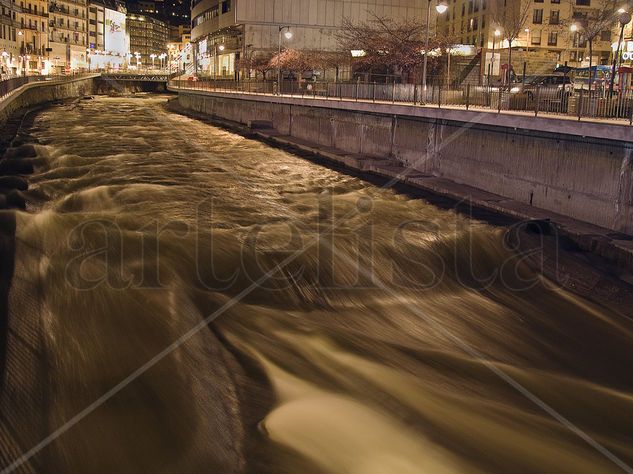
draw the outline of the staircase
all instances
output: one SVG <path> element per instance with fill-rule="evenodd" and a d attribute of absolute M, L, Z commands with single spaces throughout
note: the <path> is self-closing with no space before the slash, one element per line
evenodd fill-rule
<path fill-rule="evenodd" d="M 481 56 L 482 54 L 480 50 L 468 63 L 461 71 L 458 76 L 452 79 L 451 85 L 480 85 L 481 76 Z"/>

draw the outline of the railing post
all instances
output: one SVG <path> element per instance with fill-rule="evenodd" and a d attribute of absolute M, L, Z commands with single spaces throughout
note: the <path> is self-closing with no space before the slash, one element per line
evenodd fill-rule
<path fill-rule="evenodd" d="M 357 103 L 358 101 L 358 92 L 359 86 L 358 82 L 356 82 L 355 89 L 355 99 Z"/>
<path fill-rule="evenodd" d="M 417 84 L 418 83 L 414 84 L 414 90 L 413 105 L 416 105 L 417 101 Z"/>
<path fill-rule="evenodd" d="M 466 93 L 466 110 L 469 110 L 470 92 L 470 84 L 467 84 Z"/>
<path fill-rule="evenodd" d="M 498 91 L 498 112 L 499 114 L 501 110 L 502 92 L 502 88 L 503 87 L 499 86 Z"/>
<path fill-rule="evenodd" d="M 325 84 L 325 98 L 328 99 L 329 99 L 329 84 L 327 81 Z"/>
<path fill-rule="evenodd" d="M 395 103 L 395 78 L 392 85 L 392 103 Z"/>
<path fill-rule="evenodd" d="M 538 85 L 536 91 L 536 96 L 535 113 L 535 117 L 539 116 L 538 115 L 539 108 L 540 104 L 540 85 Z"/>
<path fill-rule="evenodd" d="M 441 98 L 442 86 L 440 85 L 438 85 L 438 108 L 441 108 Z"/>
<path fill-rule="evenodd" d="M 579 122 L 581 120 L 583 105 L 583 103 L 584 87 L 581 87 L 579 97 L 579 101 L 577 105 L 578 119 Z"/>
<path fill-rule="evenodd" d="M 375 104 L 376 100 L 376 83 L 374 80 L 373 85 L 373 101 Z"/>

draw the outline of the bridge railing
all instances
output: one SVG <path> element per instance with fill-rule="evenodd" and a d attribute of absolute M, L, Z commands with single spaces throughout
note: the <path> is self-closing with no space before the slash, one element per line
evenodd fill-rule
<path fill-rule="evenodd" d="M 556 116 L 579 120 L 608 121 L 633 125 L 633 90 L 612 91 L 579 89 L 575 90 L 544 86 L 527 87 L 523 88 L 515 87 L 465 85 L 454 87 L 434 85 L 425 88 L 418 84 L 401 84 L 323 82 L 307 82 L 283 81 L 280 91 L 275 81 L 258 82 L 254 81 L 208 80 L 175 80 L 169 82 L 170 88 L 242 94 L 260 94 L 289 97 L 380 103 L 402 104 L 446 109 L 485 110 L 501 113 L 541 116 Z"/>

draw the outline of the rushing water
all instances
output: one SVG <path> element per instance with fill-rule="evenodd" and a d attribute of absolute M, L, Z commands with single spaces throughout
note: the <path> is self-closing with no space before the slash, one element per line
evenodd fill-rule
<path fill-rule="evenodd" d="M 25 462 L 40 472 L 283 472 L 287 473 L 618 472 L 633 458 L 632 325 L 628 315 L 616 314 L 555 287 L 525 267 L 503 243 L 503 230 L 313 163 L 268 146 L 164 110 L 164 98 L 100 98 L 41 111 L 29 132 L 37 143 L 26 213 L 18 213 L 12 315 L 37 328 L 45 368 L 37 382 L 45 395 L 28 426 L 35 426 L 32 445 L 54 432 Z"/>

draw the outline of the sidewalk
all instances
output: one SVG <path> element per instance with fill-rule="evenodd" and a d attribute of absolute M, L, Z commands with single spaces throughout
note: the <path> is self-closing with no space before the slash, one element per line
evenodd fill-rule
<path fill-rule="evenodd" d="M 391 100 L 373 100 L 361 98 L 339 97 L 329 97 L 312 92 L 306 94 L 305 92 L 293 94 L 277 94 L 265 92 L 255 92 L 236 90 L 229 87 L 209 87 L 210 83 L 200 82 L 192 82 L 186 86 L 169 84 L 170 89 L 177 89 L 204 92 L 266 97 L 275 98 L 287 98 L 309 100 L 323 100 L 336 103 L 341 102 L 406 106 L 410 107 L 431 109 L 482 112 L 495 115 L 504 115 L 534 118 L 546 118 L 578 122 L 595 123 L 631 127 L 630 119 L 624 118 L 605 118 L 586 116 L 579 117 L 575 115 L 539 111 L 536 113 L 530 110 L 505 110 L 487 106 L 475 105 L 459 105 L 432 103 L 422 104 L 418 102 Z"/>

